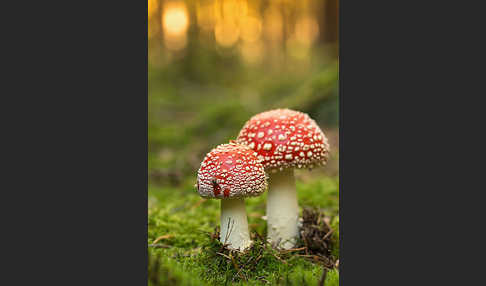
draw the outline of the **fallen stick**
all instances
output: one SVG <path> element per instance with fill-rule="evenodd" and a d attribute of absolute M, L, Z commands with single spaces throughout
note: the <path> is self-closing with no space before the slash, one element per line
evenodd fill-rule
<path fill-rule="evenodd" d="M 322 275 L 318 283 L 318 286 L 324 286 L 325 280 L 327 274 L 327 270 L 324 266 Z"/>
<path fill-rule="evenodd" d="M 300 247 L 302 248 L 297 248 L 285 250 L 280 251 L 281 254 L 284 254 L 297 251 L 306 250 L 307 250 L 307 247 Z"/>
<path fill-rule="evenodd" d="M 231 258 L 229 256 L 219 252 L 215 253 L 219 255 L 220 255 L 227 258 L 227 259 L 231 260 Z"/>
<path fill-rule="evenodd" d="M 148 247 L 161 248 L 170 248 L 170 247 L 169 245 L 159 244 L 149 244 Z"/>
<path fill-rule="evenodd" d="M 174 237 L 175 236 L 171 234 L 168 234 L 160 236 L 153 241 L 153 244 L 155 244 L 161 240 L 164 239 L 166 239 Z"/>
<path fill-rule="evenodd" d="M 331 230 L 327 233 L 326 234 L 323 238 L 323 240 L 325 240 L 332 234 L 334 230 L 333 229 L 329 229 Z"/>

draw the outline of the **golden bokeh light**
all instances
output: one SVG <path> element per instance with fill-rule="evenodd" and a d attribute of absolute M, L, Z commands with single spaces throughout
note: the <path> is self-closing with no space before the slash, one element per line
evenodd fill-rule
<path fill-rule="evenodd" d="M 160 45 L 162 49 L 173 51 L 185 49 L 190 41 L 196 41 L 208 48 L 222 47 L 227 48 L 235 47 L 235 49 L 217 49 L 219 53 L 223 50 L 232 54 L 239 53 L 244 62 L 251 64 L 284 60 L 286 56 L 296 60 L 311 59 L 313 51 L 313 46 L 318 42 L 320 37 L 324 38 L 326 30 L 321 31 L 320 20 L 325 10 L 324 5 L 315 0 L 294 1 L 290 0 L 273 0 L 269 1 L 257 0 L 198 0 L 194 1 L 184 0 L 148 0 L 148 36 L 154 45 Z M 169 53 L 176 57 L 181 56 L 185 53 Z M 194 26 L 195 30 L 188 30 Z"/>
<path fill-rule="evenodd" d="M 257 18 L 252 16 L 250 16 L 242 18 L 241 23 L 241 38 L 245 41 L 250 43 L 255 42 L 260 38 L 262 29 L 262 25 L 260 19 Z"/>
<path fill-rule="evenodd" d="M 182 34 L 186 32 L 189 25 L 189 21 L 188 16 L 187 9 L 184 2 L 172 2 L 174 3 L 169 2 L 164 9 L 163 18 L 162 17 L 164 32 L 171 35 L 178 35 Z"/>
<path fill-rule="evenodd" d="M 315 42 L 319 34 L 319 27 L 316 19 L 308 16 L 304 16 L 297 20 L 295 27 L 295 34 L 296 40 L 305 45 L 309 46 Z"/>
<path fill-rule="evenodd" d="M 216 42 L 220 45 L 224 47 L 230 47 L 234 45 L 238 41 L 240 34 L 240 30 L 238 26 L 235 22 L 236 21 L 226 20 L 222 20 L 217 24 L 214 31 L 215 35 Z"/>
<path fill-rule="evenodd" d="M 164 6 L 164 10 L 162 18 L 162 23 L 164 34 L 164 43 L 167 48 L 174 51 L 183 49 L 187 44 L 187 30 L 189 26 L 189 19 L 187 10 L 186 6 L 184 2 L 169 2 Z"/>

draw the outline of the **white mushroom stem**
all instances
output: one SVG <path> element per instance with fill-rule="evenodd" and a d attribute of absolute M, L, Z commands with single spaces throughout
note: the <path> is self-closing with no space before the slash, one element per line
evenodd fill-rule
<path fill-rule="evenodd" d="M 269 184 L 267 202 L 267 239 L 274 245 L 284 249 L 289 249 L 294 247 L 299 234 L 299 227 L 298 222 L 299 212 L 295 182 L 294 171 L 291 167 L 278 172 L 269 174 Z"/>
<path fill-rule="evenodd" d="M 240 198 L 227 198 L 221 200 L 221 224 L 220 241 L 224 244 L 229 244 L 228 248 L 242 251 L 248 248 L 252 242 L 250 238 L 249 233 L 247 218 L 244 199 Z"/>

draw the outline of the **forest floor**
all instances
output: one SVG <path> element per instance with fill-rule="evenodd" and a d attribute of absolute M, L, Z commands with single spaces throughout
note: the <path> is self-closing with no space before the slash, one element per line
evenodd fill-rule
<path fill-rule="evenodd" d="M 319 256 L 308 254 L 309 250 L 302 242 L 290 253 L 275 251 L 263 243 L 266 233 L 265 208 L 266 194 L 246 200 L 246 204 L 250 230 L 253 238 L 257 243 L 246 257 L 223 250 L 218 240 L 215 231 L 219 225 L 220 205 L 219 200 L 202 200 L 195 190 L 193 180 L 188 180 L 181 188 L 149 186 L 149 218 L 148 225 L 149 273 L 150 285 L 228 285 L 232 284 L 255 285 L 269 284 L 290 285 L 317 285 L 326 270 L 325 285 L 339 285 L 338 267 L 339 249 L 339 217 L 338 213 L 339 195 L 339 181 L 337 177 L 311 176 L 303 176 L 300 170 L 297 175 L 297 187 L 300 206 L 318 208 L 333 231 L 329 236 L 329 246 L 332 263 L 319 259 Z M 249 256 L 258 261 L 252 263 L 248 262 Z M 235 262 L 233 256 L 240 262 Z M 313 170 L 316 174 L 320 170 Z"/>
<path fill-rule="evenodd" d="M 211 74 L 202 68 L 200 72 L 194 69 L 194 64 L 188 63 L 186 68 L 183 63 L 163 69 L 149 70 L 149 148 L 148 233 L 149 285 L 318 285 L 339 286 L 339 151 L 337 69 L 336 63 L 325 64 L 300 74 L 295 73 L 290 75 L 257 73 L 252 71 L 228 68 L 228 63 L 221 67 L 211 66 Z M 251 235 L 255 242 L 253 248 L 243 255 L 225 250 L 217 239 L 220 213 L 220 200 L 204 200 L 198 195 L 195 186 L 197 171 L 204 155 L 218 144 L 226 143 L 237 136 L 239 130 L 253 114 L 276 107 L 286 107 L 309 113 L 318 122 L 329 139 L 331 147 L 331 155 L 327 165 L 311 170 L 295 170 L 299 206 L 305 222 L 310 226 L 319 230 L 312 234 L 317 237 L 324 235 L 321 246 L 313 246 L 305 239 L 292 251 L 275 251 L 265 242 L 266 230 L 265 212 L 266 194 L 245 200 Z"/>

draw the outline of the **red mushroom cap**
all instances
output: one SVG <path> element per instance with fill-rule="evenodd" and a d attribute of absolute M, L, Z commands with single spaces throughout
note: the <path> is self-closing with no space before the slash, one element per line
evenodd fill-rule
<path fill-rule="evenodd" d="M 263 166 L 259 161 L 254 151 L 247 146 L 239 144 L 233 143 L 219 145 L 207 154 L 198 171 L 197 188 L 200 196 L 207 198 L 217 198 L 222 199 L 232 197 L 240 197 L 257 196 L 264 192 L 267 187 L 267 182 Z"/>
<path fill-rule="evenodd" d="M 268 111 L 255 115 L 246 123 L 240 132 L 236 142 L 247 145 L 258 153 L 258 156 L 265 168 L 269 169 L 282 168 L 311 168 L 317 164 L 326 164 L 329 153 L 329 146 L 328 141 L 324 134 L 314 120 L 304 113 L 287 109 L 277 109 Z"/>

